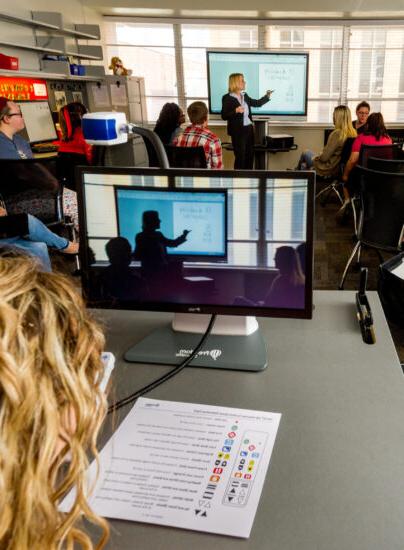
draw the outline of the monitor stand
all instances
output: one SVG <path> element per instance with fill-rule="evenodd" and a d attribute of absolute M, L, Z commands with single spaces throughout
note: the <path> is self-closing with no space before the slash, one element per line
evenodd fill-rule
<path fill-rule="evenodd" d="M 265 369 L 267 365 L 267 349 L 255 317 L 237 316 L 222 316 L 218 315 L 211 334 L 202 349 L 192 361 L 189 366 L 250 371 L 259 371 Z M 172 324 L 158 329 L 154 331 L 126 352 L 124 358 L 127 362 L 177 365 L 190 355 L 199 342 L 209 323 L 210 315 L 200 314 L 181 314 L 175 314 Z"/>

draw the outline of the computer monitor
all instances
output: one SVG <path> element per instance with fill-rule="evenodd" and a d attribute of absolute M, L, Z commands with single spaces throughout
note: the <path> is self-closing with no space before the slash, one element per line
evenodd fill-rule
<path fill-rule="evenodd" d="M 245 50 L 207 50 L 208 92 L 210 114 L 220 114 L 222 107 L 222 96 L 228 92 L 228 83 L 229 75 L 233 73 L 242 73 L 247 83 L 246 90 L 249 96 L 255 99 L 259 99 L 269 90 L 273 90 L 270 101 L 260 107 L 252 107 L 252 114 L 265 118 L 272 118 L 282 120 L 304 120 L 307 116 L 308 76 L 309 53 L 295 52 L 280 52 Z"/>
<path fill-rule="evenodd" d="M 79 169 L 80 237 L 83 289 L 89 306 L 133 310 L 175 312 L 175 327 L 182 329 L 174 336 L 172 331 L 151 344 L 152 354 L 164 354 L 150 362 L 175 363 L 184 351 L 192 349 L 192 342 L 180 332 L 194 329 L 192 314 L 207 324 L 204 314 L 220 314 L 219 332 L 231 334 L 241 330 L 230 325 L 235 319 L 244 323 L 242 341 L 238 348 L 235 339 L 227 346 L 233 353 L 230 367 L 250 369 L 248 356 L 254 356 L 258 347 L 255 337 L 247 336 L 255 316 L 312 318 L 312 283 L 314 172 L 248 171 L 213 171 L 186 169 L 83 167 Z M 149 362 L 143 345 L 139 361 Z M 216 343 L 217 349 L 224 349 L 221 341 Z M 166 349 L 171 346 L 171 350 L 166 357 Z"/>
<path fill-rule="evenodd" d="M 32 144 L 43 142 L 47 142 L 58 139 L 50 108 L 47 101 L 33 101 L 31 102 L 19 102 L 18 105 L 20 106 L 24 119 L 26 132 L 28 141 Z"/>

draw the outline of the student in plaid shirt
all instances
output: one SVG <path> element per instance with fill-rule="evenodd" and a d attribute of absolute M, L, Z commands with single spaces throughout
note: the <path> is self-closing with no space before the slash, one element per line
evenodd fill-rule
<path fill-rule="evenodd" d="M 213 169 L 222 169 L 223 167 L 221 143 L 218 137 L 207 128 L 208 120 L 208 110 L 206 104 L 200 101 L 196 101 L 189 105 L 187 111 L 191 124 L 184 130 L 183 134 L 178 137 L 174 140 L 174 145 L 181 147 L 192 147 L 203 146 L 205 152 L 207 163 L 207 167 Z"/>

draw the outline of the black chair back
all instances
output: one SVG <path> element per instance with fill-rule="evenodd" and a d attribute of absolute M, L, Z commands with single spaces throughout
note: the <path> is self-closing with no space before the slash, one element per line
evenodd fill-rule
<path fill-rule="evenodd" d="M 148 156 L 149 162 L 149 166 L 153 167 L 151 166 L 162 168 L 168 168 L 170 167 L 166 152 L 163 144 L 161 140 L 157 134 L 151 130 L 144 128 L 135 126 L 131 126 L 131 132 L 135 134 L 141 135 L 145 144 L 146 149 Z"/>
<path fill-rule="evenodd" d="M 348 137 L 345 141 L 343 147 L 341 155 L 341 165 L 343 168 L 346 164 L 351 154 L 352 148 L 353 143 L 356 138 L 352 137 Z"/>
<path fill-rule="evenodd" d="M 369 157 L 368 162 L 368 168 L 374 170 L 383 172 L 396 173 L 400 173 L 404 172 L 404 158 L 400 160 L 382 159 L 373 157 Z"/>
<path fill-rule="evenodd" d="M 358 232 L 358 238 L 362 243 L 378 249 L 393 252 L 399 252 L 404 226 L 404 173 L 389 173 L 376 171 L 358 166 L 361 182 L 361 200 L 362 206 Z"/>
<path fill-rule="evenodd" d="M 207 164 L 205 152 L 203 146 L 191 147 L 179 147 L 171 145 L 166 145 L 165 147 L 170 166 L 170 167 L 185 168 L 207 168 Z"/>
<path fill-rule="evenodd" d="M 377 158 L 381 158 L 390 160 L 403 158 L 403 152 L 400 144 L 390 144 L 386 145 L 363 145 L 360 151 L 358 164 L 363 167 L 368 168 L 368 160 L 370 157 Z"/>
<path fill-rule="evenodd" d="M 86 155 L 74 153 L 66 153 L 62 152 L 58 154 L 56 161 L 56 174 L 59 181 L 63 183 L 64 186 L 74 191 L 77 191 L 77 184 L 75 176 L 75 168 L 78 166 L 87 166 L 88 162 L 86 156 Z"/>
<path fill-rule="evenodd" d="M 9 214 L 14 214 L 25 212 L 33 214 L 47 224 L 63 222 L 63 186 L 59 182 L 57 178 L 56 157 L 40 159 L 0 159 L 0 166 L 1 179 L 0 186 L 0 192 L 5 202 Z"/>

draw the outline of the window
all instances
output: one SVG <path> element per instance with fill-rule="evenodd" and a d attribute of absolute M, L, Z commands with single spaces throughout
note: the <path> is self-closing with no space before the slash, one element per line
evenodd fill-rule
<path fill-rule="evenodd" d="M 149 120 L 155 121 L 163 104 L 168 101 L 176 101 L 184 108 L 194 100 L 207 101 L 206 48 L 258 48 L 259 43 L 270 49 L 287 49 L 306 51 L 310 54 L 309 69 L 308 122 L 330 123 L 334 106 L 347 101 L 352 108 L 362 99 L 368 100 L 373 110 L 381 109 L 387 122 L 403 120 L 402 105 L 404 98 L 404 24 L 391 26 L 342 24 L 332 22 L 324 25 L 296 25 L 291 26 L 242 23 L 236 24 L 219 21 L 203 24 L 185 20 L 181 23 L 171 21 L 159 22 L 138 18 L 131 21 L 120 21 L 115 17 L 105 17 L 107 52 L 108 58 L 118 54 L 134 74 L 144 76 Z"/>
<path fill-rule="evenodd" d="M 206 48 L 258 48 L 258 34 L 257 27 L 252 27 L 244 25 L 237 26 L 221 25 L 208 25 L 184 24 L 181 27 L 184 80 L 185 86 L 185 96 L 193 101 L 197 99 L 207 100 L 208 93 L 207 85 Z"/>
<path fill-rule="evenodd" d="M 370 102 L 372 110 L 381 110 L 386 121 L 400 120 L 399 100 L 401 87 L 404 82 L 403 71 L 404 64 L 403 60 L 404 52 L 404 26 L 398 26 L 386 29 L 374 28 L 351 28 L 350 44 L 348 66 L 348 81 L 347 96 L 348 100 L 352 100 L 352 104 L 364 99 Z"/>

